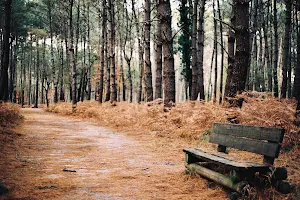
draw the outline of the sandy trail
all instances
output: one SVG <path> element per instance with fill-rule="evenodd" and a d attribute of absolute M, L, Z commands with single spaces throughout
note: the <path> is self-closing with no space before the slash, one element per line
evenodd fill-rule
<path fill-rule="evenodd" d="M 225 199 L 227 195 L 221 188 L 198 177 L 191 177 L 184 174 L 184 157 L 181 146 L 164 139 L 147 136 L 131 137 L 125 134 L 115 132 L 92 123 L 81 121 L 66 117 L 59 116 L 51 113 L 47 113 L 41 109 L 21 109 L 25 119 L 20 131 L 21 136 L 2 148 L 4 160 L 0 166 L 0 178 L 10 191 L 7 195 L 0 197 L 0 199 L 75 199 L 170 199 Z M 77 172 L 62 171 L 65 170 L 74 170 Z"/>

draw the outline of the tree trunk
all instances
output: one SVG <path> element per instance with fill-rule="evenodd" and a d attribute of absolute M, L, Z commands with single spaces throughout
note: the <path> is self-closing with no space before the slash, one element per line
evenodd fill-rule
<path fill-rule="evenodd" d="M 198 38 L 198 62 L 199 82 L 199 86 L 200 100 L 205 100 L 204 87 L 203 67 L 204 41 L 204 20 L 205 4 L 206 0 L 201 0 L 201 2 L 199 12 L 199 19 Z"/>
<path fill-rule="evenodd" d="M 60 76 L 61 74 L 60 83 L 60 91 L 59 100 L 61 101 L 65 101 L 64 94 L 64 81 L 63 83 L 64 77 L 64 55 L 63 50 L 64 52 L 63 44 L 63 40 L 61 40 L 61 54 L 60 52 L 61 60 L 61 67 Z"/>
<path fill-rule="evenodd" d="M 252 35 L 253 33 L 253 45 L 251 63 L 252 61 L 252 90 L 257 90 L 259 89 L 258 84 L 257 78 L 258 76 L 258 51 L 257 36 L 258 22 L 257 18 L 258 12 L 257 10 L 259 9 L 258 6 L 258 0 L 254 0 L 253 9 L 254 9 L 253 26 Z"/>
<path fill-rule="evenodd" d="M 294 87 L 293 96 L 296 97 L 297 103 L 296 111 L 295 115 L 298 119 L 300 116 L 300 25 L 297 17 L 297 63 L 295 69 Z M 300 4 L 298 1 L 298 11 L 300 11 Z"/>
<path fill-rule="evenodd" d="M 207 91 L 208 101 L 211 99 L 212 93 L 212 74 L 213 62 L 215 54 L 215 50 L 213 49 L 212 55 L 211 58 L 211 62 L 209 76 L 209 82 L 207 87 Z"/>
<path fill-rule="evenodd" d="M 283 53 L 283 57 L 282 76 L 281 98 L 286 98 L 287 88 L 287 75 L 289 58 L 290 48 L 290 38 L 291 20 L 291 13 L 292 1 L 290 0 L 285 0 L 286 9 L 285 16 L 285 31 L 283 48 L 284 52 Z"/>
<path fill-rule="evenodd" d="M 87 100 L 91 100 L 91 89 L 92 91 L 91 84 L 92 69 L 91 54 L 91 46 L 90 29 L 90 7 L 88 2 L 87 13 L 87 30 L 88 46 L 88 66 L 87 83 L 88 90 L 87 93 Z"/>
<path fill-rule="evenodd" d="M 278 78 L 277 74 L 278 62 L 278 55 L 279 57 L 278 49 L 279 51 L 278 42 L 278 35 L 277 18 L 277 9 L 276 4 L 277 6 L 277 0 L 274 0 L 273 11 L 274 19 L 273 25 L 274 23 L 274 66 L 273 70 L 274 86 L 274 96 L 277 97 L 278 97 L 279 93 L 278 88 Z"/>
<path fill-rule="evenodd" d="M 50 47 L 51 56 L 52 74 L 52 81 L 54 85 L 54 103 L 57 103 L 58 101 L 58 90 L 57 81 L 55 65 L 54 58 L 53 38 L 53 29 L 52 22 L 53 24 L 52 17 L 52 6 L 50 2 L 48 5 L 48 12 L 50 32 L 50 38 L 51 42 Z"/>
<path fill-rule="evenodd" d="M 38 90 L 39 86 L 38 88 L 39 84 L 39 66 L 40 68 L 39 63 L 39 40 L 36 35 L 36 50 L 37 48 L 36 53 L 37 53 L 36 58 L 37 56 L 36 60 L 37 58 L 36 63 L 36 81 L 35 96 L 35 103 L 34 108 L 38 108 L 38 98 L 39 88 Z"/>
<path fill-rule="evenodd" d="M 11 102 L 13 102 L 13 88 L 14 76 L 14 72 L 13 57 L 13 45 L 11 41 L 10 45 L 10 49 L 9 58 L 10 56 L 9 63 L 9 70 L 10 74 L 9 79 L 8 94 L 9 100 Z"/>
<path fill-rule="evenodd" d="M 150 0 L 145 0 L 145 17 L 144 15 L 145 23 L 144 37 L 145 43 L 145 56 L 144 75 L 146 95 L 146 101 L 148 102 L 153 100 L 153 93 L 152 78 L 152 74 L 150 56 L 150 29 L 151 25 L 150 12 Z"/>
<path fill-rule="evenodd" d="M 121 81 L 119 82 L 122 82 L 122 101 L 126 101 L 126 91 L 125 76 L 124 71 L 123 60 L 122 51 L 120 47 L 120 65 Z M 123 41 L 120 41 L 120 45 L 122 42 Z"/>
<path fill-rule="evenodd" d="M 197 55 L 197 17 L 198 11 L 197 13 L 198 4 L 198 0 L 194 0 L 193 10 L 192 21 L 192 89 L 191 100 L 197 100 L 198 94 L 198 90 L 197 86 L 198 76 Z"/>
<path fill-rule="evenodd" d="M 76 93 L 77 84 L 76 75 L 76 65 L 74 57 L 74 49 L 73 32 L 73 28 L 72 11 L 74 3 L 74 0 L 70 0 L 69 13 L 69 43 L 70 41 L 69 48 L 70 68 L 70 70 L 72 69 L 73 86 L 72 91 L 72 106 L 73 112 L 76 111 L 77 102 Z"/>
<path fill-rule="evenodd" d="M 21 74 L 21 83 L 20 81 L 21 89 L 21 108 L 25 107 L 24 106 L 24 87 L 26 82 L 25 79 L 26 75 L 25 70 L 24 59 L 25 61 L 25 55 L 24 46 L 22 45 L 24 45 L 22 42 L 21 49 L 21 53 L 22 57 L 21 58 L 20 68 Z"/>
<path fill-rule="evenodd" d="M 157 0 L 157 3 L 158 17 L 162 26 L 162 44 L 164 61 L 163 62 L 163 68 L 164 98 L 164 102 L 168 107 L 170 102 L 174 102 L 175 104 L 175 79 L 174 60 L 173 45 L 172 26 L 171 28 L 172 20 L 172 15 L 171 11 L 170 0 Z"/>
<path fill-rule="evenodd" d="M 182 34 L 178 41 L 179 41 L 179 43 L 182 47 L 181 51 L 182 55 L 182 65 L 183 63 L 182 69 L 182 73 L 184 77 L 185 83 L 185 96 L 186 100 L 191 98 L 192 81 L 191 60 L 191 23 L 191 15 L 189 5 L 192 5 L 192 1 L 184 0 L 182 0 L 180 6 L 179 10 L 180 12 L 180 19 L 179 23 L 182 28 Z M 161 26 L 159 22 L 157 23 Z"/>
<path fill-rule="evenodd" d="M 261 29 L 259 31 L 259 51 L 258 68 L 258 73 L 257 82 L 258 90 L 256 91 L 261 91 L 259 92 L 265 91 L 264 74 L 264 69 L 263 52 L 263 40 Z"/>
<path fill-rule="evenodd" d="M 235 13 L 235 31 L 236 45 L 235 62 L 233 66 L 232 75 L 231 81 L 227 91 L 226 90 L 225 96 L 234 97 L 240 91 L 244 91 L 245 87 L 247 75 L 247 68 L 249 60 L 249 23 L 249 5 L 248 1 L 242 0 L 234 0 L 233 5 L 233 13 Z"/>
<path fill-rule="evenodd" d="M 137 97 L 137 101 L 139 104 L 142 100 L 142 94 L 143 90 L 142 87 L 143 83 L 144 69 L 143 61 L 144 49 L 142 46 L 142 42 L 140 34 L 140 30 L 138 17 L 136 13 L 135 6 L 135 0 L 131 0 L 132 5 L 132 9 L 135 21 L 137 34 L 138 40 L 138 48 L 139 56 L 138 54 L 139 66 L 139 84 Z"/>
<path fill-rule="evenodd" d="M 162 31 L 161 23 L 159 22 L 156 23 L 155 39 L 155 43 L 154 54 L 156 66 L 156 70 L 155 89 L 155 94 L 154 99 L 162 98 L 162 40 L 162 35 L 161 31 Z"/>
<path fill-rule="evenodd" d="M 66 63 L 65 64 L 67 70 L 69 65 L 70 66 L 69 52 L 68 47 L 68 25 L 66 22 L 65 33 L 65 49 L 66 59 Z M 69 89 L 68 87 L 70 94 L 70 100 L 72 100 L 71 93 L 72 95 L 72 83 L 71 85 L 72 80 L 71 80 L 72 78 L 70 73 L 68 73 L 69 77 L 68 75 L 69 82 L 68 85 Z M 65 93 L 65 89 L 64 92 L 64 101 L 66 101 Z"/>
<path fill-rule="evenodd" d="M 79 90 L 81 92 L 80 99 L 83 102 L 85 98 L 86 85 L 86 76 L 88 68 L 86 62 L 86 45 L 87 41 L 86 32 L 86 8 L 85 1 L 83 0 L 83 14 L 84 18 L 83 23 L 83 33 L 82 37 L 83 41 L 83 58 L 81 79 L 82 83 L 81 91 Z"/>
<path fill-rule="evenodd" d="M 214 78 L 215 76 L 214 83 L 214 87 L 213 102 L 216 102 L 218 90 L 217 83 L 218 76 L 217 78 L 218 66 L 218 46 L 217 39 L 218 37 L 217 28 L 216 11 L 217 13 L 215 6 L 215 0 L 213 0 L 213 8 L 214 24 L 214 43 L 215 59 L 215 64 L 214 62 L 215 66 L 214 71 L 215 73 Z"/>
<path fill-rule="evenodd" d="M 9 43 L 10 29 L 11 9 L 12 0 L 5 0 L 4 5 L 4 19 L 5 17 L 4 26 L 4 31 L 3 44 L 1 58 L 1 64 L 0 85 L 0 100 L 4 101 L 8 101 L 8 77 L 9 57 Z"/>
<path fill-rule="evenodd" d="M 32 44 L 33 42 L 32 33 L 30 36 L 30 57 L 28 65 L 29 70 L 27 71 L 29 71 L 29 75 L 28 80 L 29 78 L 28 91 L 28 97 L 27 102 L 28 100 L 28 106 L 32 105 L 31 104 L 31 94 L 32 78 L 32 73 L 31 73 L 33 62 L 33 48 Z"/>
<path fill-rule="evenodd" d="M 41 99 L 41 104 L 44 104 L 45 103 L 44 90 L 47 90 L 45 89 L 46 75 L 47 77 L 46 70 L 47 65 L 46 62 L 46 37 L 44 37 L 43 40 L 43 46 L 42 61 L 42 67 L 43 65 L 41 72 L 42 85 L 41 92 L 42 90 Z"/>
<path fill-rule="evenodd" d="M 220 82 L 220 94 L 219 103 L 222 103 L 223 89 L 223 78 L 224 62 L 224 50 L 223 33 L 223 26 L 222 19 L 223 21 L 222 17 L 219 0 L 217 0 L 218 11 L 220 23 L 219 22 L 220 30 L 220 35 L 221 51 L 221 65 Z"/>
<path fill-rule="evenodd" d="M 111 92 L 110 99 L 111 102 L 116 101 L 117 101 L 117 94 L 116 81 L 115 68 L 116 70 L 115 63 L 115 21 L 114 14 L 115 16 L 114 7 L 114 0 L 108 0 L 109 19 L 110 25 L 110 35 L 109 39 L 110 43 L 110 70 L 111 68 L 110 75 L 110 88 Z"/>
<path fill-rule="evenodd" d="M 297 22 L 297 63 L 295 67 L 295 73 L 294 84 L 293 97 L 297 98 L 298 100 L 298 105 L 300 105 L 300 27 L 299 22 Z M 300 106 L 299 107 L 298 111 L 299 109 L 300 111 Z"/>
<path fill-rule="evenodd" d="M 106 36 L 106 26 L 107 19 L 106 4 L 106 0 L 103 0 L 102 3 L 102 25 L 101 42 L 101 65 L 100 69 L 99 92 L 99 102 L 102 103 L 103 99 L 103 95 L 104 81 L 104 77 L 105 59 L 105 48 L 106 42 L 105 44 Z"/>
<path fill-rule="evenodd" d="M 267 82 L 268 84 L 267 91 L 272 92 L 273 83 L 272 80 L 272 66 L 270 58 L 269 44 L 268 39 L 269 33 L 268 29 L 269 21 L 269 7 L 271 6 L 269 1 L 268 0 L 267 8 L 267 12 L 268 13 L 264 14 L 264 17 L 262 25 L 263 30 L 264 34 L 264 42 L 266 63 L 267 75 Z"/>

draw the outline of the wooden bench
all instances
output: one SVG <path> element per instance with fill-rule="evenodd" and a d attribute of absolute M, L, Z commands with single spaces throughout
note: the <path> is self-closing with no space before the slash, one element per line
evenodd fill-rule
<path fill-rule="evenodd" d="M 241 125 L 221 123 L 214 123 L 211 132 L 209 142 L 218 144 L 217 152 L 214 152 L 196 148 L 192 149 L 184 149 L 186 156 L 186 167 L 190 172 L 198 174 L 202 176 L 234 190 L 238 192 L 244 192 L 245 186 L 255 184 L 256 178 L 258 174 L 266 175 L 270 173 L 273 185 L 281 185 L 280 187 L 290 187 L 285 184 L 282 186 L 282 182 L 278 182 L 278 181 L 287 179 L 287 170 L 284 168 L 277 168 L 273 167 L 274 160 L 278 157 L 285 130 L 283 129 Z M 263 163 L 250 162 L 239 158 L 235 158 L 231 156 L 226 152 L 228 147 L 263 155 Z M 281 192 L 286 193 L 286 190 Z"/>

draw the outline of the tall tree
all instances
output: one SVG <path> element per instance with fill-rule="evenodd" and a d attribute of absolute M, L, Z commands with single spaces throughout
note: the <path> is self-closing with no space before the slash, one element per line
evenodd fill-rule
<path fill-rule="evenodd" d="M 300 24 L 298 20 L 297 23 L 297 62 L 295 68 L 294 88 L 293 93 L 293 97 L 297 98 L 298 99 L 299 109 L 297 110 L 300 110 Z M 300 10 L 300 2 L 298 2 L 299 6 L 299 12 Z"/>
<path fill-rule="evenodd" d="M 272 72 L 272 65 L 270 57 L 269 44 L 268 35 L 269 37 L 269 22 L 270 8 L 271 4 L 270 0 L 268 0 L 267 5 L 267 11 L 265 12 L 263 11 L 264 14 L 263 15 L 264 17 L 262 23 L 262 27 L 264 35 L 264 41 L 265 55 L 264 55 L 266 59 L 267 79 L 268 87 L 267 91 L 272 92 L 273 85 Z"/>
<path fill-rule="evenodd" d="M 77 82 L 76 64 L 74 56 L 74 41 L 73 22 L 73 10 L 74 0 L 69 0 L 70 5 L 69 6 L 69 44 L 69 50 L 70 66 L 70 70 L 72 70 L 73 85 L 72 92 L 72 105 L 73 111 L 75 111 L 77 104 L 76 92 L 77 86 Z"/>
<path fill-rule="evenodd" d="M 146 101 L 148 102 L 153 100 L 153 93 L 152 78 L 152 74 L 150 56 L 150 29 L 151 25 L 150 12 L 150 0 L 145 0 L 145 10 L 144 14 L 145 26 L 144 32 L 145 48 L 145 58 L 144 73 L 146 96 Z"/>
<path fill-rule="evenodd" d="M 274 0 L 273 3 L 273 13 L 274 17 L 273 21 L 274 29 L 274 64 L 273 68 L 274 86 L 274 96 L 277 97 L 278 97 L 279 93 L 278 88 L 278 79 L 277 74 L 278 62 L 278 58 L 279 54 L 278 51 L 279 47 L 278 42 L 278 28 L 277 11 L 277 0 Z"/>
<path fill-rule="evenodd" d="M 234 14 L 235 22 L 234 26 L 236 43 L 235 60 L 231 74 L 231 79 L 227 84 L 229 83 L 228 87 L 226 92 L 225 90 L 225 96 L 234 97 L 240 91 L 244 91 L 245 87 L 247 75 L 247 68 L 249 60 L 249 42 L 244 42 L 249 40 L 249 0 L 233 0 L 233 6 L 232 11 Z"/>
<path fill-rule="evenodd" d="M 87 30 L 88 54 L 88 67 L 87 72 L 88 70 L 87 79 L 87 100 L 91 100 L 91 95 L 92 87 L 91 82 L 92 70 L 92 66 L 93 64 L 91 58 L 91 45 L 90 22 L 90 2 L 88 2 L 87 9 Z"/>
<path fill-rule="evenodd" d="M 144 53 L 144 49 L 142 45 L 142 41 L 141 36 L 142 31 L 140 31 L 140 29 L 138 15 L 136 12 L 135 4 L 135 0 L 131 0 L 132 5 L 132 9 L 135 21 L 136 26 L 136 30 L 138 39 L 138 50 L 139 70 L 139 84 L 137 97 L 137 101 L 139 104 L 142 100 L 142 93 L 143 89 L 142 88 L 144 72 L 144 64 L 143 59 Z"/>
<path fill-rule="evenodd" d="M 223 89 L 223 78 L 224 62 L 224 49 L 223 34 L 223 30 L 222 15 L 220 5 L 220 0 L 217 0 L 218 13 L 219 17 L 219 26 L 220 34 L 221 56 L 221 65 L 220 82 L 220 94 L 219 103 L 223 102 L 222 101 Z"/>
<path fill-rule="evenodd" d="M 235 45 L 235 36 L 234 31 L 232 27 L 236 26 L 235 25 L 235 21 L 236 19 L 233 11 L 231 12 L 230 21 L 231 27 L 229 27 L 228 32 L 228 60 L 227 58 L 228 63 L 227 78 L 226 83 L 225 92 L 229 91 L 232 84 L 233 76 L 232 77 L 234 67 L 234 63 L 235 57 L 234 59 Z M 226 93 L 225 94 L 226 96 Z"/>
<path fill-rule="evenodd" d="M 128 69 L 128 73 L 129 89 L 129 101 L 132 102 L 133 100 L 133 83 L 132 76 L 131 61 L 133 56 L 133 52 L 134 46 L 133 41 L 132 34 L 130 34 L 130 30 L 132 29 L 133 23 L 133 17 L 129 17 L 128 9 L 124 9 L 125 13 L 125 17 L 124 15 L 126 21 L 125 34 L 123 49 L 124 57 L 126 61 Z M 123 89 L 124 87 L 123 95 L 123 99 L 125 102 L 125 84 L 124 82 Z M 124 73 L 122 74 L 123 78 L 122 78 L 124 81 Z M 124 2 L 125 6 L 126 4 L 126 0 Z"/>
<path fill-rule="evenodd" d="M 7 101 L 8 101 L 8 77 L 9 57 L 9 52 L 10 46 L 9 42 L 10 32 L 11 9 L 12 0 L 5 0 L 4 3 L 4 32 L 2 49 L 1 60 L 1 65 L 0 84 L 0 100 Z"/>
<path fill-rule="evenodd" d="M 283 56 L 282 75 L 282 79 L 281 96 L 282 98 L 286 98 L 287 92 L 287 79 L 288 79 L 287 75 L 289 58 L 290 50 L 290 39 L 291 21 L 291 16 L 292 0 L 285 0 L 286 9 L 285 16 L 285 32 L 284 37 L 283 52 Z"/>
<path fill-rule="evenodd" d="M 117 101 L 117 97 L 116 78 L 116 74 L 115 68 L 116 70 L 115 55 L 115 17 L 114 19 L 115 13 L 114 9 L 115 4 L 114 0 L 108 0 L 109 21 L 110 28 L 109 30 L 110 36 L 109 34 L 110 53 L 109 57 L 110 57 L 110 79 L 110 93 L 111 91 L 110 101 Z"/>
<path fill-rule="evenodd" d="M 184 78 L 185 82 L 185 98 L 187 99 L 191 99 L 192 87 L 192 80 L 191 59 L 191 42 L 192 44 L 191 37 L 192 33 L 191 32 L 191 24 L 192 26 L 191 14 L 192 14 L 188 4 L 188 0 L 181 0 L 179 5 L 180 17 L 179 23 L 181 27 L 183 33 L 179 36 L 178 40 L 179 46 L 179 51 L 181 52 L 182 56 L 181 60 L 182 68 L 182 74 Z M 160 22 L 158 22 L 159 26 L 161 26 Z"/>
<path fill-rule="evenodd" d="M 104 74 L 105 62 L 105 47 L 106 43 L 105 43 L 107 31 L 106 30 L 107 24 L 106 26 L 107 19 L 106 4 L 106 0 L 102 0 L 102 15 L 101 40 L 101 55 L 100 59 L 101 61 L 100 65 L 101 65 L 100 69 L 99 94 L 99 102 L 102 103 L 103 99 Z"/>
<path fill-rule="evenodd" d="M 164 97 L 164 101 L 165 105 L 170 105 L 169 103 L 171 102 L 175 102 L 175 80 L 174 59 L 173 45 L 172 24 L 172 16 L 171 9 L 170 0 L 157 0 L 157 5 L 158 17 L 160 22 L 162 26 L 162 36 L 163 60 L 163 69 Z"/>
<path fill-rule="evenodd" d="M 215 0 L 213 0 L 213 8 L 214 24 L 214 44 L 215 60 L 215 64 L 214 62 L 215 66 L 214 71 L 215 73 L 214 78 L 215 76 L 214 87 L 213 102 L 217 102 L 216 101 L 218 89 L 217 85 L 218 65 L 218 43 L 217 38 L 218 40 L 217 24 L 217 20 L 216 15 L 217 9 L 215 7 Z"/>
<path fill-rule="evenodd" d="M 198 35 L 198 68 L 199 76 L 198 74 L 199 80 L 199 86 L 200 100 L 205 100 L 204 87 L 203 67 L 204 46 L 204 22 L 205 22 L 204 18 L 205 6 L 206 0 L 201 0 L 200 4 L 199 15 Z"/>
<path fill-rule="evenodd" d="M 198 75 L 197 56 L 198 58 L 197 51 L 197 19 L 198 11 L 197 13 L 198 5 L 198 0 L 194 0 L 193 8 L 192 25 L 192 91 L 191 100 L 197 100 L 198 94 L 197 82 L 198 80 Z"/>
<path fill-rule="evenodd" d="M 161 42 L 162 36 L 162 30 L 161 23 L 157 21 L 156 26 L 155 35 L 154 54 L 156 66 L 156 70 L 155 89 L 155 93 L 154 97 L 155 99 L 162 98 L 162 40 Z"/>
<path fill-rule="evenodd" d="M 34 108 L 38 108 L 38 104 L 39 88 L 39 62 L 40 64 L 39 59 L 39 38 L 37 34 L 35 38 L 36 38 L 36 70 L 35 68 L 36 74 L 36 81 L 35 96 L 35 101 Z"/>

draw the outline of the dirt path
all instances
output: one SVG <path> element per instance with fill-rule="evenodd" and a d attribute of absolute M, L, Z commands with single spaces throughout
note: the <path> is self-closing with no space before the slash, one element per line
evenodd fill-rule
<path fill-rule="evenodd" d="M 157 138 L 143 136 L 139 140 L 124 134 L 114 132 L 89 122 L 85 122 L 45 112 L 41 109 L 22 109 L 25 121 L 21 128 L 21 135 L 14 141 L 2 148 L 3 154 L 7 156 L 0 166 L 0 180 L 8 187 L 10 192 L 5 196 L 0 197 L 4 199 L 82 199 L 180 199 L 225 199 L 227 195 L 221 188 L 200 178 L 184 175 L 184 164 L 182 147 Z"/>

